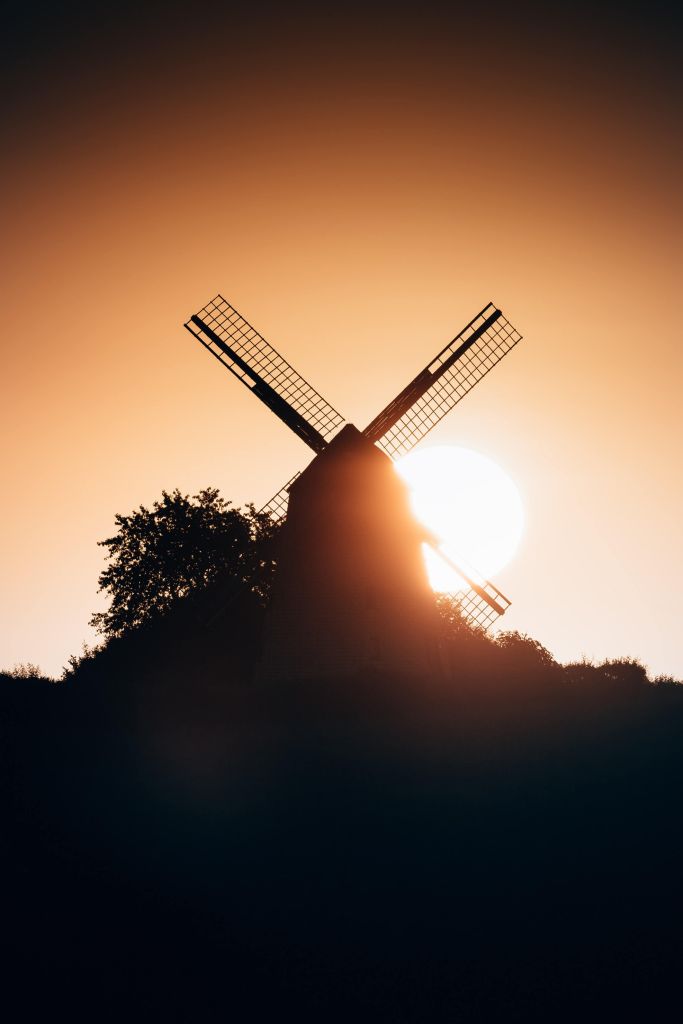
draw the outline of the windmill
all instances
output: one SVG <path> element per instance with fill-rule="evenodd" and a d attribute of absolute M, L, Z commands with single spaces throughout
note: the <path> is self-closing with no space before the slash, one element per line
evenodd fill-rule
<path fill-rule="evenodd" d="M 422 558 L 422 545 L 427 542 L 455 571 L 464 583 L 457 600 L 464 617 L 485 629 L 511 605 L 499 589 L 462 561 L 455 563 L 410 514 L 407 491 L 390 463 L 412 449 L 522 338 L 491 302 L 360 432 L 344 418 L 219 294 L 183 325 L 226 368 L 316 453 L 308 467 L 288 481 L 262 509 L 275 522 L 288 519 L 265 643 L 264 674 L 269 677 L 344 675 L 373 668 L 383 671 L 423 672 L 435 649 L 435 615 Z"/>

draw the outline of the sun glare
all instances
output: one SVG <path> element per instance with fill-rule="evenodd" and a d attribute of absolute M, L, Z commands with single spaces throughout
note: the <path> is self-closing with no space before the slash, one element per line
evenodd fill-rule
<path fill-rule="evenodd" d="M 396 463 L 397 470 L 410 489 L 414 514 L 442 542 L 441 547 L 452 559 L 465 567 L 469 566 L 485 577 L 495 574 L 511 560 L 521 539 L 524 518 L 521 497 L 515 485 L 508 475 L 489 458 L 472 450 L 453 446 L 441 446 L 414 451 Z M 429 579 L 434 590 L 445 592 L 463 589 L 463 580 L 441 559 L 426 547 L 425 556 Z"/>

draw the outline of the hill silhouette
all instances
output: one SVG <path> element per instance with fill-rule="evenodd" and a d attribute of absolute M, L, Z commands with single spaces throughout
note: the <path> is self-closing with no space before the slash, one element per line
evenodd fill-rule
<path fill-rule="evenodd" d="M 71 1017 L 191 1020 L 265 1019 L 277 1014 L 311 1019 L 442 1020 L 614 1019 L 630 1011 L 658 1019 L 679 991 L 682 832 L 679 796 L 683 779 L 683 687 L 671 680 L 649 681 L 644 667 L 630 660 L 560 666 L 537 641 L 513 632 L 493 638 L 465 626 L 452 603 L 442 602 L 442 629 L 450 675 L 420 679 L 395 676 L 267 684 L 256 677 L 265 609 L 262 593 L 222 576 L 72 662 L 59 684 L 37 676 L 34 667 L 0 677 L 5 904 L 3 938 L 6 991 L 21 997 L 24 1016 L 66 1006 Z"/>

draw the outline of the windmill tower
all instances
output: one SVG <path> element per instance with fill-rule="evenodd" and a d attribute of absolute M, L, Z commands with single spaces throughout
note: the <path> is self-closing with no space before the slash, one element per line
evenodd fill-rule
<path fill-rule="evenodd" d="M 428 542 L 454 568 L 464 582 L 458 599 L 462 613 L 473 623 L 485 628 L 509 607 L 510 601 L 491 583 L 466 566 L 453 563 L 411 515 L 407 489 L 393 469 L 392 460 L 410 451 L 522 338 L 493 304 L 488 305 L 361 431 L 351 425 L 219 294 L 183 326 L 315 452 L 313 461 L 279 490 L 263 510 L 275 521 L 286 518 L 277 575 L 264 644 L 262 675 L 268 679 L 331 678 L 371 672 L 423 676 L 437 667 L 435 601 L 427 582 L 421 546 Z"/>

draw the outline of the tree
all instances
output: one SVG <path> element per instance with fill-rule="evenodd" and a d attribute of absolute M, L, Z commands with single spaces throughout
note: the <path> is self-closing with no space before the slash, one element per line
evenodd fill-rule
<path fill-rule="evenodd" d="M 276 528 L 267 515 L 258 514 L 251 504 L 243 512 L 223 499 L 216 489 L 206 488 L 191 498 L 176 489 L 170 494 L 163 490 L 161 501 L 155 501 L 151 510 L 142 506 L 128 516 L 117 514 L 115 520 L 118 530 L 116 535 L 98 543 L 106 548 L 108 564 L 99 577 L 99 591 L 107 593 L 112 601 L 108 610 L 93 615 L 89 623 L 106 638 L 118 637 L 164 613 L 178 601 L 204 589 L 222 578 L 229 578 L 236 587 L 251 591 L 262 603 L 267 600 L 275 564 L 273 551 Z"/>

